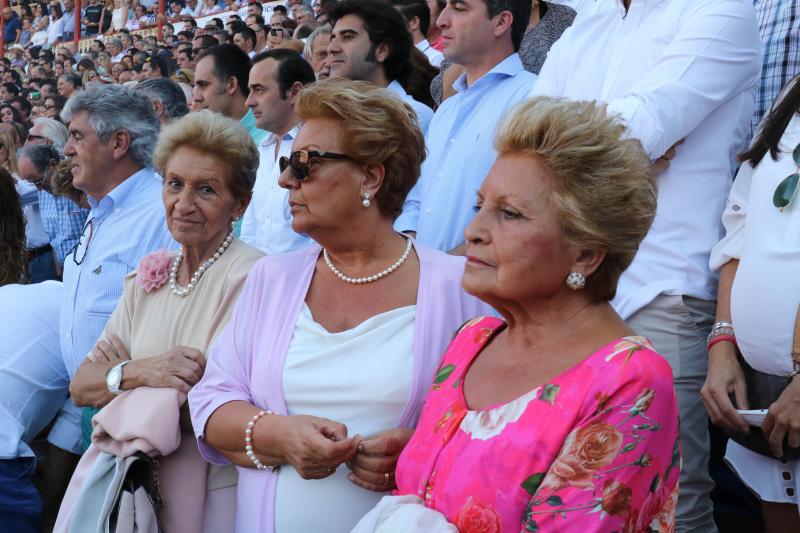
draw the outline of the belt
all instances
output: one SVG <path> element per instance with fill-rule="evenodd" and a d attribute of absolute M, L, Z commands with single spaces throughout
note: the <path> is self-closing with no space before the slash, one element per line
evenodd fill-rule
<path fill-rule="evenodd" d="M 27 251 L 29 261 L 42 255 L 52 250 L 52 245 L 48 244 L 37 248 L 29 249 Z"/>

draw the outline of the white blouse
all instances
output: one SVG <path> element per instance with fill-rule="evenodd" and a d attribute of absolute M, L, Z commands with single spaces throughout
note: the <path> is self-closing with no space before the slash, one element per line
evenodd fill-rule
<path fill-rule="evenodd" d="M 800 263 L 800 193 L 782 213 L 772 203 L 773 192 L 782 180 L 798 170 L 792 159 L 792 152 L 800 141 L 800 119 L 795 115 L 781 138 L 779 159 L 775 162 L 768 152 L 754 170 L 748 162 L 743 164 L 731 190 L 723 217 L 726 235 L 713 250 L 710 262 L 711 269 L 717 269 L 732 259 L 740 260 L 731 293 L 731 311 L 737 342 L 744 358 L 755 369 L 775 375 L 786 375 L 792 371 L 791 348 L 795 319 L 800 299 L 800 278 L 797 274 Z M 728 441 L 725 459 L 746 485 L 764 501 L 797 504 L 800 491 L 800 461 L 783 462 L 754 453 L 733 441 Z"/>
<path fill-rule="evenodd" d="M 717 269 L 733 258 L 740 260 L 731 294 L 731 311 L 738 344 L 743 356 L 753 368 L 774 375 L 786 375 L 792 372 L 791 348 L 795 319 L 800 301 L 800 277 L 797 273 L 800 266 L 800 192 L 782 213 L 774 206 L 772 200 L 775 189 L 784 178 L 798 170 L 791 153 L 800 141 L 800 120 L 796 114 L 788 126 L 781 140 L 779 160 L 775 162 L 768 152 L 754 170 L 747 162 L 743 164 L 731 190 L 723 217 L 726 235 L 713 250 L 710 262 L 711 269 Z"/>
<path fill-rule="evenodd" d="M 283 373 L 283 388 L 289 415 L 304 414 L 326 418 L 347 425 L 348 436 L 360 435 L 366 437 L 396 427 L 409 396 L 412 383 L 414 322 L 416 306 L 401 307 L 372 317 L 352 329 L 332 334 L 315 321 L 308 306 L 304 304 L 289 347 Z M 303 480 L 291 466 L 283 465 L 279 474 L 276 496 L 275 533 L 291 533 L 301 531 L 349 532 L 364 514 L 373 508 L 383 495 L 359 488 L 347 479 L 348 469 L 341 465 L 334 474 L 322 480 Z"/>

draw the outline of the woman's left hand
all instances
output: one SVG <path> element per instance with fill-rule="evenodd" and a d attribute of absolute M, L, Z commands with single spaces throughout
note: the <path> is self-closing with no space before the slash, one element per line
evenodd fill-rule
<path fill-rule="evenodd" d="M 348 475 L 348 479 L 353 483 L 367 490 L 378 492 L 385 492 L 395 488 L 395 468 L 400 454 L 413 434 L 413 429 L 401 428 L 394 428 L 377 434 L 362 441 L 354 458 L 348 465 L 352 472 Z"/>
<path fill-rule="evenodd" d="M 769 407 L 768 413 L 763 422 L 762 428 L 769 441 L 772 452 L 779 460 L 783 455 L 784 438 L 788 437 L 788 446 L 795 448 L 800 448 L 800 378 L 795 378 L 781 394 L 777 401 Z"/>

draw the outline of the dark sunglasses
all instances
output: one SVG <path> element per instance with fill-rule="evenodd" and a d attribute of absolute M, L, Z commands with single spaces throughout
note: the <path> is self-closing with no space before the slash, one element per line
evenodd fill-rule
<path fill-rule="evenodd" d="M 794 150 L 792 154 L 794 163 L 798 166 L 794 173 L 788 176 L 779 183 L 774 192 L 773 199 L 773 204 L 781 212 L 790 205 L 796 195 L 798 187 L 798 182 L 800 182 L 800 143 Z"/>
<path fill-rule="evenodd" d="M 342 154 L 327 152 L 299 150 L 291 153 L 289 157 L 283 156 L 279 158 L 279 167 L 282 174 L 288 167 L 291 167 L 292 175 L 296 181 L 302 182 L 308 178 L 310 171 L 311 159 L 351 160 L 354 160 L 349 156 Z"/>

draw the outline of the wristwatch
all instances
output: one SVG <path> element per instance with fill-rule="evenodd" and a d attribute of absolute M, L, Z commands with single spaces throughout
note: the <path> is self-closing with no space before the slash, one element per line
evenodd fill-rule
<path fill-rule="evenodd" d="M 123 392 L 121 388 L 123 367 L 124 368 L 131 360 L 126 360 L 110 369 L 106 375 L 106 384 L 110 393 L 117 395 Z"/>

